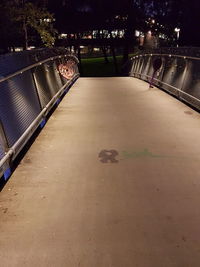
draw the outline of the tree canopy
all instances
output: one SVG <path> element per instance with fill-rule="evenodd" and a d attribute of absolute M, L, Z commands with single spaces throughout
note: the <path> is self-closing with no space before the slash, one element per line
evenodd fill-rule
<path fill-rule="evenodd" d="M 28 45 L 35 44 L 36 42 L 42 45 L 50 47 L 54 44 L 56 31 L 53 27 L 54 18 L 52 14 L 45 9 L 40 7 L 33 3 L 28 1 L 19 1 L 10 0 L 4 1 L 0 4 L 0 30 L 2 42 L 1 45 L 1 49 L 8 50 L 9 47 L 22 46 L 27 49 Z"/>

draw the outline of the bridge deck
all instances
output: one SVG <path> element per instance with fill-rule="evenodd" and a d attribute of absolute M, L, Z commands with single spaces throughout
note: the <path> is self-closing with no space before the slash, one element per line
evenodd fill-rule
<path fill-rule="evenodd" d="M 199 166 L 200 154 L 200 115 L 169 95 L 157 89 L 148 90 L 148 85 L 142 81 L 131 78 L 80 78 L 65 97 L 0 194 L 0 265 L 7 267 L 14 266 L 99 267 L 180 267 L 200 267 L 200 170 Z M 98 155 L 103 149 L 116 150 L 119 154 L 116 158 L 119 163 L 102 163 Z"/>

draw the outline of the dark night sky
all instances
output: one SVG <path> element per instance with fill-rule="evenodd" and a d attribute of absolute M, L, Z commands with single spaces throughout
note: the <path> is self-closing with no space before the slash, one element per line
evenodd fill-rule
<path fill-rule="evenodd" d="M 55 14 L 56 20 L 56 25 L 59 31 L 65 32 L 76 31 L 74 30 L 80 31 L 90 29 L 108 27 L 112 24 L 106 24 L 105 21 L 113 16 L 117 14 L 127 14 L 128 10 L 128 4 L 130 0 L 55 0 L 48 0 L 48 9 Z M 167 1 L 160 0 L 156 0 L 153 5 L 153 0 L 147 0 L 148 4 L 142 5 L 140 10 L 145 11 L 146 17 L 151 16 L 157 18 L 159 22 L 169 26 L 172 28 L 177 26 L 181 27 L 181 36 L 184 42 L 193 45 L 200 45 L 200 39 L 198 35 L 197 29 L 199 22 L 200 0 L 165 0 Z M 145 2 L 141 0 L 136 0 L 133 2 Z M 139 13 L 135 12 L 136 16 Z"/>

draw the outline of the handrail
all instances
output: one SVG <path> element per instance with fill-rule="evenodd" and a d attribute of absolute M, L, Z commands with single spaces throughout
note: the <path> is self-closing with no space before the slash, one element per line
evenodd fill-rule
<path fill-rule="evenodd" d="M 181 58 L 188 59 L 200 60 L 200 58 L 198 57 L 185 56 L 172 54 L 160 54 L 162 53 L 158 54 L 154 53 L 155 54 L 149 53 L 145 53 L 147 54 L 141 54 L 133 57 L 130 59 L 133 59 L 144 56 L 164 56 L 173 57 L 177 57 Z"/>
<path fill-rule="evenodd" d="M 178 91 L 179 92 L 180 92 L 186 95 L 199 102 L 200 102 L 200 99 L 197 98 L 185 92 L 180 89 L 169 84 L 162 81 L 162 84 L 168 85 L 167 86 L 172 88 Z M 141 74 L 144 76 L 148 77 L 149 78 L 153 78 L 150 76 L 145 74 Z M 155 81 L 160 82 L 161 82 L 159 79 L 155 78 L 154 79 Z M 142 75 L 137 72 L 133 72 L 133 74 L 137 74 Z"/>
<path fill-rule="evenodd" d="M 26 57 L 27 62 L 21 61 L 18 62 L 17 66 L 14 65 L 8 66 L 9 74 L 6 68 L 6 74 L 2 73 L 0 77 L 0 84 L 3 90 L 7 88 L 11 90 L 16 90 L 15 86 L 10 88 L 8 83 L 4 86 L 3 82 L 5 82 L 14 77 L 21 77 L 20 86 L 22 86 L 22 95 L 25 91 L 24 83 L 29 81 L 23 80 L 28 71 L 30 72 L 28 77 L 33 77 L 33 84 L 31 88 L 36 91 L 32 92 L 33 96 L 33 104 L 35 108 L 28 113 L 29 117 L 23 126 L 25 127 L 20 129 L 20 136 L 13 135 L 9 132 L 7 128 L 2 130 L 2 135 L 6 139 L 1 143 L 5 146 L 2 151 L 0 161 L 0 176 L 4 174 L 4 178 L 6 181 L 11 174 L 10 168 L 13 162 L 19 153 L 30 138 L 39 125 L 43 127 L 46 121 L 46 117 L 52 108 L 66 92 L 79 76 L 78 67 L 79 62 L 76 56 L 66 51 L 62 51 L 62 53 L 55 54 L 49 53 L 48 54 L 48 50 L 45 58 L 38 57 L 31 59 Z M 54 74 L 49 73 L 47 78 L 49 78 L 49 75 L 56 75 L 51 82 L 58 83 L 59 88 L 56 87 L 55 92 L 50 92 L 50 96 L 44 99 L 42 90 L 36 82 L 39 73 L 34 74 L 29 70 L 33 70 L 40 66 L 48 66 L 52 61 L 55 66 L 52 70 Z M 61 72 L 57 77 L 56 73 L 60 70 L 57 69 L 59 64 L 63 65 L 63 70 L 71 68 L 73 69 L 73 77 L 66 77 L 66 79 L 62 79 L 61 75 L 65 77 Z M 45 86 L 45 97 L 51 89 L 48 84 L 47 89 Z M 27 101 L 32 101 L 32 96 L 30 92 L 30 96 L 27 97 Z M 2 59 L 2 64 L 6 64 L 6 60 Z M 44 74 L 45 69 L 41 69 L 40 72 Z M 69 61 L 73 61 L 75 63 L 71 65 Z M 6 116 L 1 124 L 5 123 Z M 24 115 L 19 118 L 24 120 Z M 14 105 L 19 102 L 14 101 L 13 104 Z M 13 140 L 8 142 L 9 137 Z M 15 56 L 13 59 L 11 58 L 12 63 Z M 9 116 L 11 116 L 8 111 Z M 63 59 L 59 60 L 56 59 Z M 15 101 L 15 94 L 14 99 Z"/>
<path fill-rule="evenodd" d="M 179 99 L 188 103 L 192 106 L 198 110 L 200 110 L 200 94 L 198 89 L 199 85 L 199 76 L 200 78 L 199 65 L 200 57 L 197 56 L 183 55 L 172 53 L 167 54 L 166 52 L 163 53 L 159 51 L 144 51 L 144 52 L 135 56 L 131 58 L 132 66 L 130 70 L 129 75 L 146 81 L 156 85 L 160 88 L 169 92 L 174 95 Z M 159 71 L 155 71 L 154 62 L 156 62 L 156 57 L 159 57 L 162 61 Z M 185 59 L 178 62 L 175 62 L 175 59 L 181 59 Z"/>
<path fill-rule="evenodd" d="M 79 74 L 76 74 L 71 80 L 66 83 L 61 88 L 56 94 L 40 113 L 36 118 L 26 130 L 23 134 L 9 150 L 5 153 L 5 155 L 0 161 L 0 168 L 4 165 L 15 152 L 16 149 L 21 143 L 25 138 L 32 130 L 38 123 L 43 117 L 50 106 L 55 102 L 58 97 L 66 87 L 69 84 L 77 78 L 79 77 Z"/>
<path fill-rule="evenodd" d="M 62 55 L 46 58 L 48 59 L 43 60 L 28 66 L 28 67 L 23 68 L 11 74 L 10 74 L 3 78 L 0 78 L 0 83 L 5 81 L 18 75 L 23 73 L 24 72 L 33 68 L 49 61 L 54 60 L 58 58 L 67 57 L 67 56 L 75 58 L 74 56 L 69 54 L 64 54 L 66 55 Z"/>

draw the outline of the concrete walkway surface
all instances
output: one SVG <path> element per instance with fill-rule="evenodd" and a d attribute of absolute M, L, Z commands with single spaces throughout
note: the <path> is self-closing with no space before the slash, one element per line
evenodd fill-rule
<path fill-rule="evenodd" d="M 200 267 L 200 114 L 166 93 L 155 88 L 149 90 L 147 83 L 133 78 L 80 78 L 70 90 L 52 116 L 0 194 L 0 266 L 5 267 L 25 266 L 50 267 Z"/>

